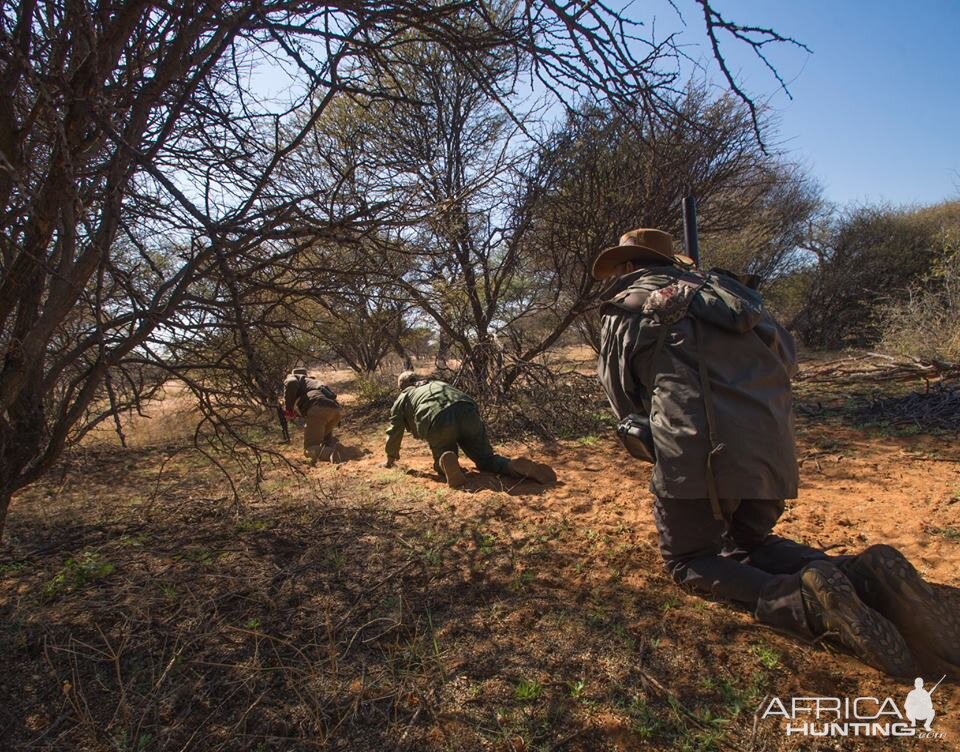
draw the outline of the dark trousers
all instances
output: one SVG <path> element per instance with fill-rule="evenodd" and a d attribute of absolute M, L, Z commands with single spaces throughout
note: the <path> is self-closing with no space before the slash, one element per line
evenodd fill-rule
<path fill-rule="evenodd" d="M 841 565 L 852 557 L 830 557 L 822 551 L 772 534 L 772 529 L 784 510 L 784 502 L 772 500 L 721 500 L 724 522 L 714 519 L 709 500 L 667 499 L 656 498 L 654 512 L 660 548 L 666 567 L 676 582 L 718 599 L 732 601 L 750 609 L 759 622 L 808 637 L 813 636 L 806 620 L 800 590 L 800 571 L 814 560 L 831 559 Z"/>
<path fill-rule="evenodd" d="M 485 425 L 476 408 L 473 404 L 461 402 L 444 409 L 435 417 L 425 438 L 429 445 L 433 456 L 435 469 L 440 475 L 444 475 L 439 465 L 439 458 L 444 452 L 451 451 L 457 455 L 461 449 L 473 462 L 479 470 L 503 475 L 507 471 L 509 460 L 495 453 L 488 438 Z"/>

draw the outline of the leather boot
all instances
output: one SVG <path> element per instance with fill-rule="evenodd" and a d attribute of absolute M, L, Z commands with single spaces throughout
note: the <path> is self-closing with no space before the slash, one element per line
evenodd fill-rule
<path fill-rule="evenodd" d="M 809 625 L 814 634 L 833 636 L 865 663 L 896 677 L 916 676 L 914 661 L 906 642 L 893 624 L 860 600 L 850 581 L 831 561 L 817 561 L 808 565 L 801 574 L 801 593 Z"/>
<path fill-rule="evenodd" d="M 439 464 L 449 487 L 454 488 L 462 487 L 466 481 L 466 477 L 458 461 L 457 455 L 451 451 L 442 453 L 439 459 Z"/>
<path fill-rule="evenodd" d="M 937 593 L 921 576 L 905 556 L 892 546 L 880 544 L 868 548 L 844 567 L 858 587 L 862 600 L 891 621 L 905 638 L 915 656 L 927 671 L 944 673 L 954 677 L 960 676 L 960 609 Z"/>
<path fill-rule="evenodd" d="M 510 461 L 508 465 L 508 472 L 513 476 L 525 478 L 530 478 L 544 485 L 556 482 L 556 474 L 548 465 L 536 462 L 526 458 L 519 458 Z"/>

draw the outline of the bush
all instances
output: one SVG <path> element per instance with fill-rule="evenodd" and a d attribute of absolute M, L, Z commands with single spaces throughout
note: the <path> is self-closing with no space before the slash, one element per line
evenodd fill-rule
<path fill-rule="evenodd" d="M 950 232 L 944 232 L 940 240 L 943 253 L 935 263 L 931 272 L 921 281 L 911 286 L 905 294 L 883 306 L 878 315 L 882 336 L 881 344 L 884 350 L 896 354 L 930 360 L 960 362 L 960 228 Z"/>
<path fill-rule="evenodd" d="M 614 424 L 613 415 L 597 378 L 574 372 L 558 373 L 543 366 L 526 368 L 505 394 L 494 400 L 481 402 L 481 412 L 495 442 L 505 439 L 533 436 L 546 440 L 566 439 L 612 433 Z"/>
<path fill-rule="evenodd" d="M 356 397 L 357 411 L 362 414 L 377 411 L 389 410 L 398 395 L 395 377 L 377 373 L 358 376 L 356 380 Z"/>
<path fill-rule="evenodd" d="M 955 220 L 946 213 L 939 215 L 934 209 L 908 212 L 879 208 L 862 208 L 842 217 L 828 230 L 820 252 L 820 261 L 802 309 L 792 324 L 806 345 L 828 348 L 849 346 L 862 347 L 875 345 L 882 335 L 877 315 L 879 308 L 887 303 L 900 301 L 912 285 L 929 273 L 937 253 L 937 237 L 945 222 Z"/>

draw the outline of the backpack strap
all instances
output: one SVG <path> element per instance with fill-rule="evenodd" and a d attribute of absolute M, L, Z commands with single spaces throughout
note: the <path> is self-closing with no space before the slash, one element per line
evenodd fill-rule
<path fill-rule="evenodd" d="M 301 405 L 301 400 L 307 396 L 306 377 L 302 375 L 298 375 L 296 376 L 298 383 L 298 393 L 294 401 L 297 408 L 301 415 L 305 417 L 309 406 L 305 409 Z"/>
<path fill-rule="evenodd" d="M 724 517 L 721 509 L 713 462 L 713 457 L 726 447 L 719 439 L 717 432 L 717 420 L 712 395 L 712 390 L 705 361 L 701 356 L 697 358 L 702 392 L 708 428 L 709 449 L 706 461 L 706 484 L 714 518 L 719 521 L 724 521 Z M 694 316 L 694 329 L 698 350 L 704 340 L 702 324 L 699 318 Z"/>

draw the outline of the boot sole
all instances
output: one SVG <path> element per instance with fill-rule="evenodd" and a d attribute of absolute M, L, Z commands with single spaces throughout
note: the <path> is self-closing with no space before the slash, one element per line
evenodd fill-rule
<path fill-rule="evenodd" d="M 932 652 L 938 658 L 952 664 L 954 674 L 960 673 L 960 616 L 921 576 L 914 566 L 895 548 L 883 544 L 869 548 L 850 568 L 867 580 L 868 598 L 875 601 L 872 605 L 886 615 L 908 639 L 926 653 Z"/>
<path fill-rule="evenodd" d="M 448 486 L 452 488 L 458 488 L 463 486 L 466 481 L 466 477 L 462 469 L 459 465 L 457 457 L 453 452 L 446 452 L 441 455 L 439 462 L 440 466 L 445 476 Z"/>
<path fill-rule="evenodd" d="M 556 475 L 552 468 L 544 464 L 540 463 L 524 458 L 511 460 L 511 468 L 514 472 L 522 477 L 530 478 L 544 485 L 547 485 L 556 482 Z"/>
<path fill-rule="evenodd" d="M 906 677 L 915 675 L 914 663 L 906 643 L 893 624 L 860 600 L 853 586 L 844 574 L 832 564 L 829 568 L 816 564 L 807 567 L 800 579 L 808 588 L 808 592 L 820 603 L 826 628 L 837 636 L 838 640 L 864 662 L 893 676 Z"/>

